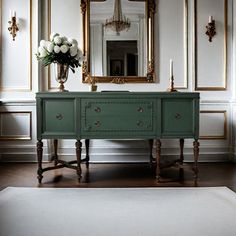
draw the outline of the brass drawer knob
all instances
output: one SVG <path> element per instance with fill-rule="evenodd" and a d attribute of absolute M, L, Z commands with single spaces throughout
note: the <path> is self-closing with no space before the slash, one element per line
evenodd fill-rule
<path fill-rule="evenodd" d="M 97 121 L 93 124 L 97 127 L 100 127 L 101 123 L 100 121 Z"/>
<path fill-rule="evenodd" d="M 100 113 L 101 112 L 101 108 L 100 107 L 96 107 L 94 110 L 95 112 Z"/>
<path fill-rule="evenodd" d="M 181 119 L 181 115 L 178 113 L 175 114 L 175 119 Z"/>
<path fill-rule="evenodd" d="M 143 112 L 145 110 L 141 107 L 140 107 L 136 110 L 139 112 Z"/>
<path fill-rule="evenodd" d="M 63 119 L 63 116 L 61 114 L 57 114 L 56 117 L 56 119 L 61 120 Z"/>

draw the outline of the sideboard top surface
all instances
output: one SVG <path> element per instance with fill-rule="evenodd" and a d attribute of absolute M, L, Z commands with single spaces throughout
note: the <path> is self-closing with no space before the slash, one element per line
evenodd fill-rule
<path fill-rule="evenodd" d="M 182 98 L 181 97 L 187 98 L 185 97 L 192 98 L 199 98 L 200 94 L 197 92 L 142 92 L 114 91 L 105 91 L 103 92 L 40 92 L 36 93 L 36 98 L 41 97 L 39 98 L 47 97 L 51 97 L 51 98 L 60 96 L 61 98 L 80 97 L 89 97 L 91 98 L 96 97 L 103 98 L 110 97 L 112 96 L 121 98 L 133 96 L 137 97 L 142 96 L 149 97 L 161 97 L 159 98 L 168 97 Z"/>

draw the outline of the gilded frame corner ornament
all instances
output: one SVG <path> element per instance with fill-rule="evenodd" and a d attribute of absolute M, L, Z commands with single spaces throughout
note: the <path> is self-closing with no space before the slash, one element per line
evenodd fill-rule
<path fill-rule="evenodd" d="M 113 76 L 91 76 L 90 63 L 90 27 L 89 29 L 90 21 L 90 0 L 81 0 L 81 5 L 80 3 L 82 17 L 82 21 L 83 43 L 83 55 L 85 59 L 82 66 L 82 83 L 89 83 L 88 77 L 90 77 L 97 83 L 113 83 L 117 84 L 132 83 L 152 83 L 156 81 L 155 71 L 154 64 L 155 66 L 154 49 L 154 18 L 156 10 L 156 5 L 155 0 L 144 0 L 146 3 L 146 9 L 145 9 L 147 17 L 146 26 L 148 30 L 147 35 L 147 46 L 148 44 L 147 53 L 148 64 L 147 67 L 147 72 L 146 76 L 119 76 L 121 77 Z"/>

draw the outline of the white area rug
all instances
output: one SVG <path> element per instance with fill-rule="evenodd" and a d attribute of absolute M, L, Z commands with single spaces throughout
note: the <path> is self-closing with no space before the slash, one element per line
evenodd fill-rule
<path fill-rule="evenodd" d="M 225 187 L 219 187 L 217 188 L 117 188 L 94 188 L 90 189 L 82 188 L 73 189 L 37 188 L 8 188 L 0 192 L 0 236 L 7 236 L 112 236 L 192 236 L 236 236 L 236 194 L 232 191 Z"/>

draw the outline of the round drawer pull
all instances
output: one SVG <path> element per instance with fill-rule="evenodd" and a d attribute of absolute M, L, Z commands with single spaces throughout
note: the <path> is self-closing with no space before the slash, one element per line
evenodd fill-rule
<path fill-rule="evenodd" d="M 101 112 L 101 108 L 100 107 L 96 107 L 94 110 L 95 112 L 100 113 Z"/>
<path fill-rule="evenodd" d="M 178 113 L 175 114 L 175 119 L 181 119 L 181 115 Z"/>
<path fill-rule="evenodd" d="M 63 119 L 63 116 L 61 114 L 57 114 L 56 117 L 56 119 L 61 120 Z"/>
<path fill-rule="evenodd" d="M 97 127 L 100 127 L 101 123 L 100 121 L 97 121 L 93 124 Z"/>
<path fill-rule="evenodd" d="M 141 121 L 137 121 L 136 125 L 137 123 L 137 127 L 138 125 L 139 127 L 143 126 L 143 122 Z"/>
<path fill-rule="evenodd" d="M 139 112 L 143 112 L 145 110 L 141 107 L 140 107 L 136 110 Z"/>

